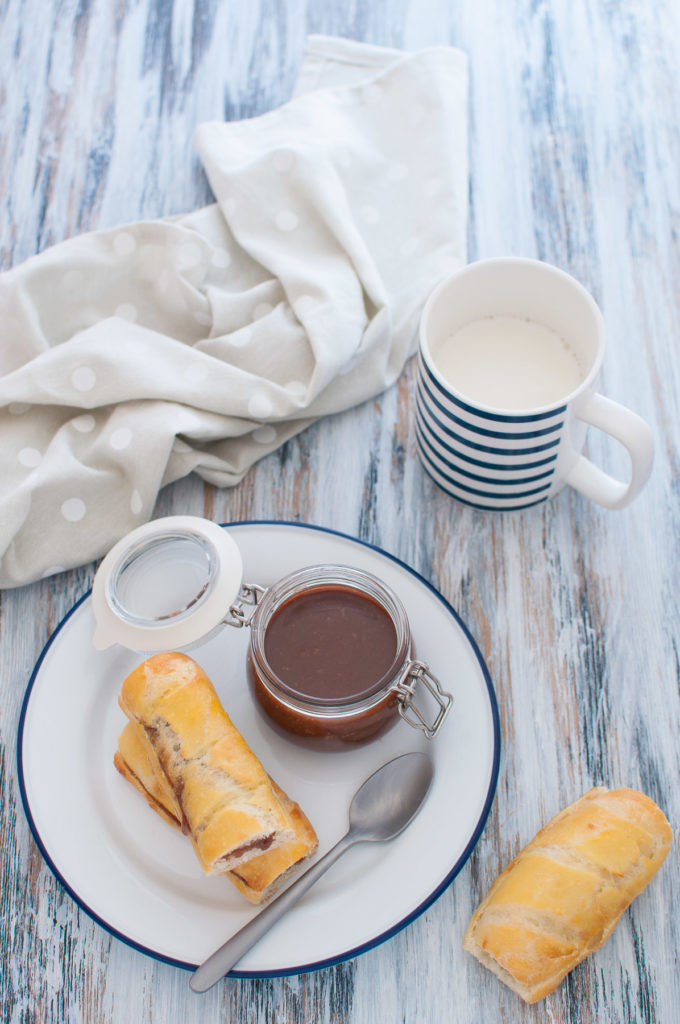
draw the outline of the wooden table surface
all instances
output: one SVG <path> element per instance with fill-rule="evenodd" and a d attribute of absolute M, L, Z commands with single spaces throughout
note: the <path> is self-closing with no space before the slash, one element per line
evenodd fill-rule
<path fill-rule="evenodd" d="M 189 992 L 186 972 L 146 957 L 113 938 L 73 903 L 41 859 L 22 810 L 17 778 L 16 738 L 23 695 L 36 659 L 58 621 L 91 585 L 94 565 L 1 594 L 0 769 L 1 816 L 0 1021 L 21 1024 L 200 1021 L 360 1024 L 457 1021 L 662 1022 L 680 1021 L 680 876 L 677 840 L 659 875 L 625 915 L 613 936 L 543 1003 L 528 1008 L 460 948 L 470 913 L 500 869 L 549 817 L 595 784 L 638 787 L 660 803 L 676 830 L 680 818 L 680 708 L 678 685 L 678 502 L 680 282 L 680 6 L 670 0 L 358 0 L 354 3 L 109 0 L 6 0 L 0 6 L 0 239 L 3 269 L 81 231 L 193 210 L 212 199 L 191 140 L 201 121 L 247 117 L 276 107 L 291 93 L 308 33 L 337 35 L 410 50 L 434 44 L 459 46 L 470 58 L 470 259 L 503 254 L 539 257 L 570 271 L 592 291 L 602 308 L 609 338 L 601 389 L 646 417 L 655 434 L 656 458 L 650 484 L 628 510 L 608 513 L 567 489 L 546 505 L 507 515 L 476 511 L 452 502 L 424 475 L 415 455 L 413 366 L 379 399 L 318 423 L 257 464 L 238 487 L 219 490 L 190 476 L 161 492 L 155 514 L 193 513 L 224 522 L 252 519 L 300 520 L 357 535 L 402 558 L 440 589 L 465 620 L 487 660 L 501 709 L 502 755 L 496 797 L 483 834 L 467 865 L 435 904 L 397 936 L 358 958 L 296 978 L 224 981 L 201 998 Z M 625 457 L 593 430 L 588 453 L 611 472 L 625 472 Z"/>

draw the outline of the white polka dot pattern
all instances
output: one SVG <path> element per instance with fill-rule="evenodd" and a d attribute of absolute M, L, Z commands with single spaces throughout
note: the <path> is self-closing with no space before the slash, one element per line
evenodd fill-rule
<path fill-rule="evenodd" d="M 255 419 L 265 419 L 272 415 L 273 409 L 272 403 L 268 396 L 262 393 L 256 392 L 248 401 L 248 414 Z"/>
<path fill-rule="evenodd" d="M 84 517 L 87 511 L 86 506 L 83 500 L 76 497 L 72 497 L 63 502 L 61 506 L 61 514 L 67 521 L 75 523 L 81 521 Z"/>
<path fill-rule="evenodd" d="M 96 386 L 97 380 L 95 372 L 90 367 L 79 367 L 73 371 L 71 378 L 72 386 L 79 392 L 89 392 Z"/>
<path fill-rule="evenodd" d="M 253 432 L 252 436 L 255 441 L 261 444 L 269 444 L 276 440 L 277 434 L 275 428 L 270 425 L 267 425 L 256 428 Z"/>
<path fill-rule="evenodd" d="M 38 466 L 42 460 L 42 453 L 37 449 L 33 447 L 26 447 L 19 450 L 17 457 L 19 462 L 25 467 L 30 468 L 34 468 Z"/>
<path fill-rule="evenodd" d="M 133 437 L 131 428 L 121 427 L 113 431 L 109 439 L 110 446 L 115 450 L 120 451 L 129 447 Z"/>
<path fill-rule="evenodd" d="M 283 232 L 289 232 L 293 231 L 298 227 L 299 221 L 298 215 L 293 210 L 285 209 L 280 211 L 276 214 L 275 221 L 276 227 Z"/>
<path fill-rule="evenodd" d="M 293 380 L 286 384 L 286 391 L 293 397 L 297 399 L 305 398 L 307 389 L 304 383 L 298 380 Z"/>
<path fill-rule="evenodd" d="M 83 414 L 71 420 L 71 425 L 80 433 L 89 433 L 94 430 L 96 423 L 94 416 L 90 414 Z"/>
<path fill-rule="evenodd" d="M 318 305 L 317 301 L 311 295 L 302 295 L 294 300 L 293 307 L 295 313 L 299 320 L 304 322 L 306 318 L 313 314 Z"/>
<path fill-rule="evenodd" d="M 390 385 L 414 348 L 415 306 L 465 253 L 465 62 L 439 48 L 424 62 L 421 55 L 385 53 L 353 68 L 343 62 L 352 42 L 344 40 L 342 54 L 314 69 L 315 80 L 333 87 L 297 95 L 280 109 L 244 122 L 202 122 L 194 141 L 216 201 L 200 210 L 83 235 L 36 257 L 29 273 L 13 268 L 9 309 L 19 311 L 22 331 L 7 334 L 9 372 L 0 380 L 1 422 L 8 434 L 5 489 L 37 493 L 14 548 L 37 578 L 46 565 L 91 560 L 152 513 L 161 481 L 191 470 L 214 480 L 232 479 L 308 420 L 346 409 Z M 16 572 L 17 559 L 5 559 L 0 574 Z M 312 86 L 312 65 L 306 66 L 304 84 Z"/>
<path fill-rule="evenodd" d="M 115 308 L 115 315 L 120 318 L 133 322 L 137 321 L 139 315 L 137 307 L 130 303 L 123 303 Z"/>

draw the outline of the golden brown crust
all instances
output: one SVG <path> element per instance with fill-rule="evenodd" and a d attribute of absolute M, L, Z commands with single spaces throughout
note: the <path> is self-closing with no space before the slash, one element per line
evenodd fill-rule
<path fill-rule="evenodd" d="M 632 789 L 607 790 L 597 786 L 551 820 L 501 873 L 474 914 L 467 929 L 462 945 L 527 1002 L 534 1002 L 548 995 L 580 961 L 603 944 L 629 904 L 643 889 L 662 864 L 673 838 L 667 819 L 651 799 Z"/>
<path fill-rule="evenodd" d="M 245 897 L 255 903 L 261 903 L 269 899 L 285 882 L 292 873 L 296 869 L 313 854 L 319 843 L 314 829 L 299 805 L 290 799 L 286 793 L 272 780 L 275 791 L 290 814 L 295 827 L 296 837 L 285 845 L 273 850 L 267 851 L 255 857 L 236 870 L 232 870 L 228 876 Z"/>
<path fill-rule="evenodd" d="M 239 865 L 237 870 L 227 871 L 226 875 L 248 900 L 254 903 L 261 903 L 270 898 L 283 884 L 292 872 L 316 850 L 318 841 L 315 831 L 303 811 L 272 779 L 268 777 L 273 790 L 284 811 L 288 815 L 294 831 L 293 837 L 286 843 L 256 855 Z M 178 830 L 182 825 L 182 809 L 155 754 L 153 746 L 142 726 L 137 721 L 129 721 L 120 735 L 114 761 L 116 768 L 142 795 L 163 820 Z"/>
<path fill-rule="evenodd" d="M 141 727 L 181 812 L 182 827 L 191 840 L 204 870 L 209 873 L 223 873 L 233 868 L 240 868 L 267 848 L 274 850 L 290 842 L 296 835 L 292 817 L 277 796 L 266 772 L 222 707 L 211 682 L 197 663 L 184 654 L 169 653 L 152 656 L 140 665 L 124 680 L 119 699 L 120 706 L 127 716 Z"/>
<path fill-rule="evenodd" d="M 165 813 L 160 815 L 170 819 L 181 830 L 181 811 L 171 787 L 156 758 L 149 740 L 141 726 L 134 722 L 129 721 L 118 738 L 118 749 L 114 757 L 114 763 L 121 774 L 140 790 L 153 808 Z"/>
<path fill-rule="evenodd" d="M 122 757 L 118 750 L 114 755 L 114 765 L 121 775 L 142 794 L 151 808 L 167 823 L 171 825 L 177 830 L 181 830 L 181 820 L 147 789 L 145 783 L 135 771 Z"/>
<path fill-rule="evenodd" d="M 254 903 L 261 903 L 267 900 L 282 886 L 294 869 L 298 868 L 317 848 L 319 839 L 302 809 L 271 779 L 276 795 L 290 815 L 295 828 L 295 837 L 287 844 L 254 857 L 234 871 L 227 872 L 227 876 L 248 900 Z M 176 829 L 181 829 L 181 811 L 154 756 L 153 751 L 141 728 L 135 722 L 128 722 L 120 736 L 114 762 L 117 769 L 144 797 L 149 805 L 165 821 Z"/>

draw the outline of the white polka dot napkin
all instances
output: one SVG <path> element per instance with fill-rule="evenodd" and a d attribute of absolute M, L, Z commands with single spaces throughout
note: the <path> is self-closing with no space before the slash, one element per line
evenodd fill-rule
<path fill-rule="evenodd" d="M 237 485 L 252 464 L 319 417 L 343 410 L 376 395 L 395 381 L 415 347 L 418 317 L 424 300 L 437 281 L 465 260 L 467 196 L 467 65 L 463 53 L 441 47 L 409 54 L 326 37 L 311 37 L 295 96 L 279 109 L 248 121 L 200 124 L 195 141 L 218 203 L 188 215 L 86 234 L 60 244 L 0 276 L 0 434 L 4 470 L 0 476 L 0 587 L 16 586 L 99 557 L 119 538 L 151 516 L 159 488 L 193 471 L 217 486 Z"/>

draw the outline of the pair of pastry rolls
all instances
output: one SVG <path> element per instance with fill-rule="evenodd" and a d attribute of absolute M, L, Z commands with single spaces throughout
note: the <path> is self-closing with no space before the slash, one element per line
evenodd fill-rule
<path fill-rule="evenodd" d="M 225 874 L 251 902 L 261 903 L 277 891 L 292 871 L 318 847 L 316 833 L 299 806 L 272 780 L 225 712 L 210 681 L 198 664 L 185 654 L 173 653 L 154 655 L 139 666 L 124 680 L 118 702 L 129 720 L 119 739 L 114 765 L 165 821 L 186 833 L 205 872 L 211 874 Z"/>

